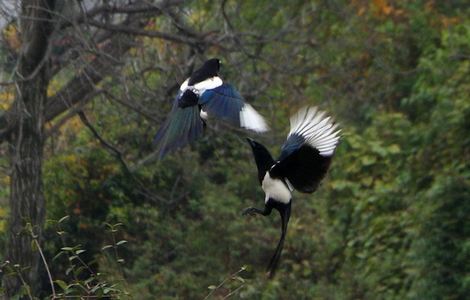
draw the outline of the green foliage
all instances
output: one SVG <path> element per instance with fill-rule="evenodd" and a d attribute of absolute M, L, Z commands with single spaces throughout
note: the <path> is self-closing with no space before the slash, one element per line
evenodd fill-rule
<path fill-rule="evenodd" d="M 144 53 L 131 53 L 132 65 L 122 73 L 135 83 L 127 90 L 117 82 L 105 82 L 113 96 L 125 94 L 153 112 L 145 119 L 134 111 L 98 97 L 92 103 L 88 114 L 105 140 L 118 147 L 131 168 L 131 173 L 78 122 L 63 130 L 49 150 L 44 169 L 44 185 L 48 206 L 48 219 L 59 219 L 65 214 L 70 216 L 66 222 L 48 223 L 45 252 L 49 258 L 61 252 L 51 265 L 60 293 L 77 292 L 77 283 L 89 282 L 96 293 L 124 296 L 126 292 L 138 299 L 220 299 L 228 296 L 243 299 L 464 299 L 470 292 L 469 192 L 470 188 L 470 25 L 466 5 L 415 1 L 255 1 L 225 1 L 224 12 L 231 19 L 228 25 L 217 1 L 193 1 L 188 19 L 192 26 L 205 32 L 234 28 L 243 33 L 239 51 L 227 53 L 216 47 L 205 49 L 206 56 L 219 56 L 231 66 L 223 69 L 224 78 L 240 87 L 242 93 L 270 122 L 272 131 L 260 138 L 276 156 L 288 130 L 288 116 L 300 106 L 316 104 L 336 118 L 343 130 L 343 137 L 326 180 L 314 195 L 294 194 L 292 217 L 278 273 L 273 280 L 267 280 L 264 270 L 279 238 L 280 221 L 276 213 L 267 218 L 240 216 L 244 207 L 263 205 L 264 194 L 257 183 L 254 161 L 242 133 L 221 123 L 210 123 L 202 140 L 157 162 L 150 160 L 140 164 L 152 150 L 151 139 L 163 119 L 172 106 L 164 88 L 185 77 L 177 67 L 187 54 L 183 46 L 169 46 L 155 39 L 143 38 Z M 150 69 L 142 82 L 133 77 L 133 69 L 145 68 L 146 59 L 159 62 L 167 72 Z M 168 20 L 159 20 L 155 26 L 164 29 L 172 28 Z M 0 198 L 7 197 L 6 185 L 0 177 Z M 91 276 L 79 259 L 87 262 L 97 275 Z M 253 41 L 265 39 L 264 45 L 255 48 Z M 0 233 L 2 229 L 2 211 L 0 207 Z"/>
<path fill-rule="evenodd" d="M 131 294 L 138 293 L 141 298 L 186 299 L 203 298 L 207 286 L 212 287 L 246 263 L 250 266 L 243 276 L 244 282 L 237 295 L 245 299 L 377 298 L 394 299 L 410 298 L 419 299 L 461 298 L 469 292 L 468 265 L 468 207 L 464 200 L 468 198 L 469 125 L 468 36 L 468 25 L 464 24 L 443 28 L 433 24 L 441 12 L 424 10 L 417 4 L 402 4 L 407 16 L 401 19 L 377 17 L 373 11 L 365 15 L 345 19 L 329 11 L 296 4 L 259 17 L 259 10 L 275 8 L 268 4 L 249 2 L 240 6 L 229 2 L 225 8 L 228 13 L 237 9 L 245 12 L 232 20 L 237 29 L 267 27 L 277 31 L 296 13 L 302 15 L 298 35 L 322 43 L 314 50 L 295 45 L 269 46 L 262 50 L 268 59 L 279 59 L 287 53 L 295 53 L 285 63 L 294 70 L 305 64 L 317 71 L 307 75 L 293 72 L 288 81 L 268 63 L 257 62 L 258 73 L 270 70 L 269 79 L 274 82 L 259 103 L 268 102 L 279 109 L 261 111 L 275 121 L 266 142 L 276 154 L 285 134 L 289 114 L 296 107 L 325 99 L 324 106 L 341 120 L 344 135 L 327 180 L 314 196 L 295 194 L 293 215 L 279 272 L 275 280 L 267 281 L 262 272 L 278 239 L 279 221 L 275 215 L 269 218 L 242 218 L 239 213 L 246 205 L 262 205 L 263 193 L 256 184 L 255 170 L 249 149 L 240 136 L 227 131 L 208 130 L 205 138 L 193 147 L 169 156 L 163 161 L 142 167 L 134 173 L 140 182 L 126 175 L 109 154 L 97 147 L 88 134 L 74 146 L 81 151 L 67 156 L 67 152 L 50 160 L 46 169 L 52 206 L 51 213 L 72 213 L 76 234 L 88 237 L 82 242 L 103 236 L 102 222 L 124 222 L 125 228 L 124 239 L 130 241 L 122 255 L 124 271 Z M 121 120 L 123 112 L 110 110 L 106 104 L 96 105 L 95 110 L 107 138 L 132 149 L 146 144 L 146 125 L 131 113 Z M 196 7 L 206 16 L 215 7 L 209 2 Z M 148 78 L 155 86 L 165 79 L 157 73 Z M 216 291 L 223 297 L 238 288 L 238 285 Z M 240 65 L 245 74 L 254 74 L 249 65 Z M 196 26 L 216 26 L 218 20 L 213 20 Z M 236 82 L 239 75 L 229 72 L 230 81 Z M 307 31 L 315 24 L 315 38 Z M 300 99 L 288 91 L 300 90 Z M 354 6 L 342 11 L 353 15 Z M 322 22 L 307 15 L 315 12 Z M 68 167 L 55 170 L 62 163 Z M 134 151 L 128 157 L 138 157 Z M 100 268 L 109 268 L 100 262 Z"/>

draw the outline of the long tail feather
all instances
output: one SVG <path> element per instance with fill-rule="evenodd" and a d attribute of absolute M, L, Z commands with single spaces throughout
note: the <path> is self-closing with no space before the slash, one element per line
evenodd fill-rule
<path fill-rule="evenodd" d="M 290 217 L 291 207 L 290 202 L 283 211 L 279 210 L 279 211 L 281 218 L 282 227 L 281 228 L 281 236 L 275 251 L 274 255 L 273 255 L 267 268 L 268 276 L 268 277 L 272 279 L 275 274 L 281 255 L 283 249 L 284 241 L 286 236 L 288 223 Z"/>
<path fill-rule="evenodd" d="M 190 143 L 203 135 L 203 123 L 199 115 L 199 109 L 197 106 L 189 107 L 182 109 L 176 106 L 174 107 L 165 123 L 157 133 L 154 139 L 154 144 L 158 152 L 159 159 L 162 159 L 164 155 L 171 151 L 178 149 Z"/>

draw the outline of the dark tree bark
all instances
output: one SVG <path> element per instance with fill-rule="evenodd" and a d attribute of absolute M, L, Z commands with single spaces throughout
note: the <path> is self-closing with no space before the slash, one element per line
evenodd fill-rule
<path fill-rule="evenodd" d="M 33 292 L 39 287 L 39 253 L 32 248 L 32 234 L 41 240 L 43 227 L 45 219 L 45 204 L 41 172 L 42 168 L 44 136 L 44 109 L 47 96 L 48 79 L 47 68 L 48 64 L 47 57 L 49 38 L 52 32 L 53 26 L 52 20 L 53 16 L 54 0 L 31 0 L 22 2 L 22 18 L 21 22 L 22 46 L 17 72 L 18 79 L 17 92 L 14 110 L 14 127 L 9 138 L 9 151 L 12 174 L 11 175 L 9 237 L 8 243 L 7 258 L 12 266 L 16 264 L 28 268 L 21 273 Z M 3 278 L 7 297 L 10 297 L 18 292 L 22 284 L 17 275 Z"/>
<path fill-rule="evenodd" d="M 9 110 L 0 116 L 0 143 L 5 141 L 9 143 L 9 152 L 11 168 L 9 235 L 5 258 L 10 262 L 10 266 L 18 265 L 26 270 L 22 271 L 23 280 L 30 286 L 33 296 L 37 295 L 40 285 L 40 254 L 31 248 L 33 236 L 41 243 L 45 218 L 45 203 L 42 180 L 43 145 L 46 138 L 44 124 L 79 104 L 91 100 L 89 96 L 95 92 L 95 85 L 121 67 L 120 60 L 131 47 L 135 46 L 137 36 L 124 32 L 112 32 L 100 52 L 57 93 L 47 99 L 47 90 L 52 72 L 49 67 L 49 45 L 54 26 L 58 30 L 65 30 L 61 18 L 53 18 L 60 13 L 54 10 L 56 0 L 23 0 L 19 17 L 22 42 L 16 73 L 16 100 Z M 154 4 L 148 4 L 145 0 L 127 4 L 120 8 L 104 6 L 86 14 L 91 16 L 100 11 L 117 10 L 134 14 L 125 19 L 121 24 L 141 31 L 147 23 L 148 19 L 162 14 L 170 8 L 182 4 L 184 0 L 163 0 Z M 6 289 L 6 298 L 9 299 L 18 292 L 23 284 L 19 277 L 4 276 L 3 285 Z M 137 18 L 134 13 L 141 13 Z M 144 10 L 142 4 L 147 4 Z M 160 37 L 165 39 L 167 35 Z"/>
<path fill-rule="evenodd" d="M 156 2 L 139 1 L 129 2 L 123 1 L 122 7 L 104 5 L 75 20 L 72 24 L 87 23 L 108 31 L 106 41 L 100 43 L 101 47 L 92 59 L 56 94 L 47 99 L 47 90 L 50 79 L 56 72 L 49 70 L 49 46 L 54 27 L 61 31 L 73 28 L 59 16 L 60 12 L 54 11 L 56 0 L 22 0 L 19 17 L 22 42 L 14 80 L 16 88 L 16 98 L 14 104 L 7 111 L 0 115 L 0 143 L 8 141 L 11 170 L 10 199 L 10 211 L 8 243 L 5 255 L 11 266 L 19 265 L 23 279 L 31 289 L 31 295 L 36 296 L 40 287 L 41 269 L 40 255 L 32 247 L 32 240 L 37 238 L 41 245 L 45 218 L 45 203 L 42 178 L 43 147 L 46 137 L 43 125 L 57 116 L 89 101 L 95 91 L 95 85 L 118 70 L 122 66 L 121 59 L 130 48 L 135 47 L 138 36 L 148 36 L 199 47 L 198 36 L 178 24 L 179 34 L 164 33 L 144 30 L 148 20 L 156 16 L 169 13 L 171 8 L 182 4 L 185 0 L 164 0 Z M 127 18 L 118 24 L 101 24 L 90 17 L 100 12 L 112 12 L 115 11 L 129 14 Z M 5 277 L 3 281 L 7 299 L 16 294 L 24 283 L 18 276 Z"/>

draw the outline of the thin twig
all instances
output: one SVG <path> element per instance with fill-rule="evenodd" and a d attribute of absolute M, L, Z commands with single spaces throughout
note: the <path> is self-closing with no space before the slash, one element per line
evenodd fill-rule
<path fill-rule="evenodd" d="M 59 120 L 50 128 L 49 128 L 45 134 L 46 138 L 48 138 L 54 134 L 70 119 L 75 116 L 78 112 L 79 111 L 81 111 L 86 104 L 88 100 L 102 93 L 103 93 L 107 92 L 101 89 L 98 89 L 86 95 L 82 101 L 82 102 L 76 104 L 76 107 L 72 108 Z"/>
<path fill-rule="evenodd" d="M 103 146 L 107 148 L 116 157 L 123 167 L 125 173 L 127 174 L 137 183 L 141 190 L 139 192 L 143 195 L 155 201 L 154 199 L 160 201 L 169 202 L 161 197 L 150 192 L 141 180 L 135 176 L 129 168 L 127 163 L 123 158 L 122 152 L 109 143 L 103 138 L 99 134 L 90 122 L 83 111 L 78 111 L 77 113 L 85 126 L 89 128 L 89 129 L 93 134 L 100 142 Z"/>
<path fill-rule="evenodd" d="M 31 292 L 31 288 L 30 287 L 26 282 L 23 277 L 21 273 L 21 270 L 17 270 L 18 277 L 19 277 L 22 283 L 22 284 L 25 288 L 27 292 L 28 296 L 30 300 L 34 300 L 33 299 Z"/>
<path fill-rule="evenodd" d="M 52 291 L 53 298 L 51 299 L 55 299 L 57 298 L 55 289 L 51 273 L 44 255 L 39 243 L 37 239 L 35 237 L 33 240 L 39 252 L 46 270 L 51 287 Z"/>
<path fill-rule="evenodd" d="M 247 268 L 243 267 L 241 269 L 236 272 L 232 274 L 228 277 L 223 280 L 220 284 L 213 289 L 211 291 L 203 300 L 205 300 L 209 299 L 210 295 L 211 297 L 213 293 L 224 285 L 227 281 L 235 279 L 233 278 Z"/>
<path fill-rule="evenodd" d="M 93 134 L 100 142 L 100 143 L 113 153 L 122 165 L 126 171 L 126 172 L 131 173 L 127 165 L 127 164 L 122 157 L 122 154 L 120 150 L 119 150 L 109 143 L 103 138 L 102 138 L 93 126 L 89 121 L 84 112 L 82 110 L 77 112 L 81 120 L 85 126 L 89 128 L 89 129 Z"/>
<path fill-rule="evenodd" d="M 237 292 L 243 287 L 246 285 L 244 283 L 242 284 L 234 290 L 225 296 L 223 299 L 227 299 L 232 296 Z"/>
<path fill-rule="evenodd" d="M 103 29 L 117 32 L 122 33 L 134 35 L 139 35 L 148 37 L 157 38 L 168 40 L 173 42 L 186 44 L 193 45 L 200 43 L 201 42 L 193 38 L 184 37 L 177 35 L 158 31 L 152 30 L 153 31 L 138 28 L 120 25 L 116 25 L 98 22 L 91 19 L 87 24 L 91 26 Z"/>

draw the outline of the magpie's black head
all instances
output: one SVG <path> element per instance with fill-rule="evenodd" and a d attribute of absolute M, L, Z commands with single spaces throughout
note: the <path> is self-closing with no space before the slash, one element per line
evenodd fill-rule
<path fill-rule="evenodd" d="M 201 69 L 203 69 L 207 70 L 207 72 L 215 76 L 216 75 L 217 75 L 220 69 L 221 63 L 219 59 L 217 58 L 214 58 L 207 60 L 204 64 Z"/>
<path fill-rule="evenodd" d="M 246 138 L 251 147 L 254 155 L 258 170 L 258 175 L 260 182 L 261 183 L 266 173 L 271 167 L 274 163 L 274 161 L 271 155 L 267 149 L 261 144 L 257 142 L 250 138 Z"/>
<path fill-rule="evenodd" d="M 192 74 L 188 82 L 188 85 L 192 85 L 203 81 L 207 79 L 218 75 L 221 63 L 219 59 L 215 58 L 214 58 L 207 60 L 203 65 Z"/>

